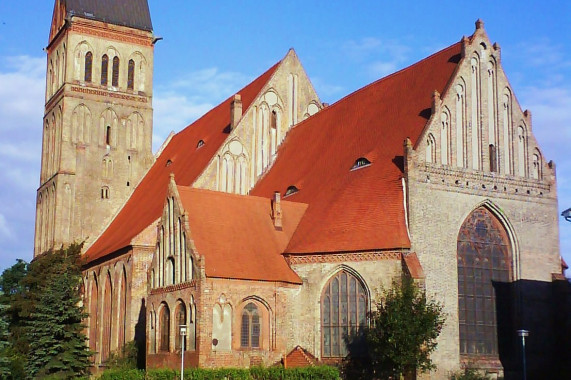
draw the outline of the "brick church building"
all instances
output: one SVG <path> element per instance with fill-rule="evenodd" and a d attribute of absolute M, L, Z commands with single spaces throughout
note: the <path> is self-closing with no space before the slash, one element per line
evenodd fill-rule
<path fill-rule="evenodd" d="M 424 376 L 438 379 L 468 363 L 493 373 L 509 372 L 510 360 L 501 352 L 507 343 L 501 339 L 500 310 L 510 302 L 509 316 L 520 314 L 522 303 L 500 298 L 503 287 L 523 281 L 548 283 L 561 278 L 558 229 L 555 165 L 545 158 L 533 134 L 531 112 L 522 110 L 503 70 L 499 45 L 490 41 L 480 20 L 473 34 L 408 67 L 372 83 L 330 105 L 322 104 L 293 49 L 264 73 L 178 133 L 171 135 L 155 155 L 151 152 L 154 35 L 147 1 L 81 0 L 56 0 L 47 50 L 47 79 L 41 176 L 37 197 L 35 254 L 76 241 L 86 241 L 84 280 L 87 334 L 96 366 L 104 364 L 112 352 L 134 339 L 142 344 L 148 367 L 180 366 L 180 325 L 188 325 L 185 362 L 190 366 L 211 367 L 336 362 L 347 353 L 343 337 L 363 325 L 380 289 L 399 276 L 410 276 L 423 285 L 429 295 L 443 304 L 447 319 L 433 359 L 439 370 Z M 520 329 L 526 318 L 515 319 Z"/>

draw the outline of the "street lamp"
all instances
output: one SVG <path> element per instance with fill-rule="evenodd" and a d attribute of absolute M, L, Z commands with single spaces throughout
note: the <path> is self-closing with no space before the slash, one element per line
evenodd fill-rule
<path fill-rule="evenodd" d="M 180 379 L 183 380 L 184 378 L 184 361 L 185 341 L 185 337 L 187 333 L 187 326 L 185 325 L 180 325 L 181 346 L 181 372 Z"/>
<path fill-rule="evenodd" d="M 525 339 L 529 334 L 529 330 L 525 330 L 521 329 L 523 330 L 517 330 L 517 334 L 521 337 L 522 341 L 522 353 L 523 373 L 523 380 L 527 380 L 526 373 L 526 364 L 525 345 Z"/>
<path fill-rule="evenodd" d="M 561 213 L 561 217 L 562 215 L 566 221 L 571 222 L 571 208 L 569 208 L 567 209 Z"/>

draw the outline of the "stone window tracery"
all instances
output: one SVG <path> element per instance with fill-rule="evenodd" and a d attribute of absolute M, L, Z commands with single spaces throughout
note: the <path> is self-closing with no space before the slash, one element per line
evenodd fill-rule
<path fill-rule="evenodd" d="M 364 285 L 354 276 L 343 269 L 330 279 L 324 290 L 321 301 L 322 357 L 342 357 L 346 356 L 348 352 L 344 342 L 344 338 L 349 335 L 355 334 L 358 330 L 366 325 L 366 316 L 368 308 L 368 299 Z"/>
<path fill-rule="evenodd" d="M 458 302 L 460 354 L 481 356 L 498 354 L 496 309 L 493 282 L 507 282 L 511 280 L 512 260 L 511 248 L 507 232 L 496 217 L 487 208 L 481 207 L 471 213 L 467 218 L 460 229 L 457 244 L 458 278 Z"/>
<path fill-rule="evenodd" d="M 251 302 L 247 304 L 242 313 L 241 328 L 241 333 L 240 346 L 243 348 L 260 348 L 261 320 L 260 315 L 258 311 L 258 307 L 253 303 Z"/>

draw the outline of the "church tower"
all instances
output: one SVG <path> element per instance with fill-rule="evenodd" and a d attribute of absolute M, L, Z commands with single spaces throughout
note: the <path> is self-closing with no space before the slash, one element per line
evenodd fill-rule
<path fill-rule="evenodd" d="M 40 183 L 37 198 L 34 255 L 72 242 L 91 241 L 100 233 L 110 218 L 125 201 L 153 161 L 151 145 L 152 127 L 152 86 L 154 38 L 147 0 L 118 1 L 114 0 L 56 0 L 54 8 L 47 52 L 47 76 Z"/>

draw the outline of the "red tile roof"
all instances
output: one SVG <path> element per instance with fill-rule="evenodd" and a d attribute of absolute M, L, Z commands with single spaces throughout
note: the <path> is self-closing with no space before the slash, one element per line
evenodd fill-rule
<path fill-rule="evenodd" d="M 156 161 L 151 167 L 120 211 L 102 234 L 86 251 L 86 262 L 90 262 L 128 246 L 133 238 L 160 217 L 165 199 L 169 181 L 169 174 L 174 172 L 178 185 L 191 185 L 202 172 L 229 135 L 225 130 L 230 122 L 230 105 L 232 96 L 174 136 L 160 154 Z M 242 97 L 244 113 L 275 71 L 278 63 L 237 93 Z M 200 149 L 196 149 L 199 140 L 203 140 L 205 144 Z M 168 159 L 172 163 L 167 166 Z"/>
<path fill-rule="evenodd" d="M 310 204 L 285 253 L 298 253 L 329 252 L 406 248 L 410 247 L 405 218 L 403 187 L 403 143 L 408 136 L 414 145 L 425 127 L 432 103 L 433 90 L 443 93 L 460 60 L 461 46 L 459 42 L 411 66 L 377 81 L 355 92 L 299 124 L 289 132 L 278 152 L 276 161 L 268 172 L 250 193 L 254 195 L 270 196 L 274 190 L 283 194 L 290 185 L 294 185 L 300 190 L 286 199 Z M 366 157 L 373 164 L 354 170 L 350 170 L 359 157 Z"/>
<path fill-rule="evenodd" d="M 275 229 L 272 217 L 271 200 L 267 198 L 248 196 L 177 186 L 181 201 L 189 219 L 190 238 L 194 241 L 198 254 L 205 258 L 206 275 L 210 277 L 270 281 L 278 281 L 301 284 L 301 280 L 287 264 L 282 254 L 307 208 L 305 204 L 294 202 L 281 201 L 282 217 L 282 231 Z"/>
<path fill-rule="evenodd" d="M 289 353 L 288 353 L 284 359 L 284 367 L 286 368 L 305 367 L 314 365 L 317 363 L 317 359 L 310 353 L 306 350 L 299 346 L 297 346 Z"/>

